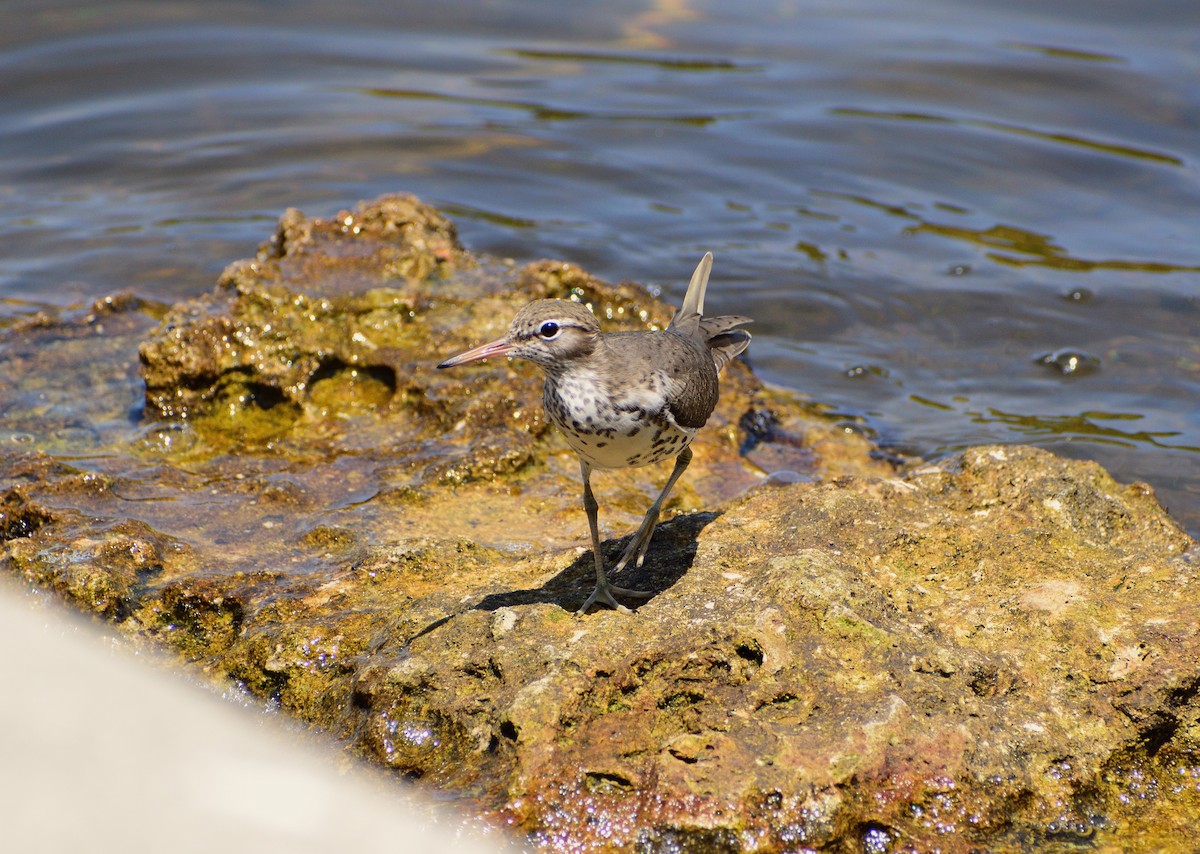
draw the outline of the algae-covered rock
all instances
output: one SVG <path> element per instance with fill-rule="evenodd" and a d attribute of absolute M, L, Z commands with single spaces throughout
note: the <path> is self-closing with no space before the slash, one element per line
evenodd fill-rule
<path fill-rule="evenodd" d="M 153 417 L 188 418 L 204 413 L 234 415 L 225 428 L 246 430 L 251 437 L 283 431 L 312 391 L 324 380 L 338 380 L 350 390 L 325 402 L 339 412 L 385 401 L 395 389 L 397 378 L 381 347 L 394 347 L 421 352 L 407 332 L 417 309 L 430 298 L 425 283 L 473 263 L 458 243 L 454 226 L 434 209 L 406 196 L 395 196 L 325 220 L 308 218 L 290 209 L 256 259 L 234 263 L 222 274 L 214 295 L 180 305 L 167 315 L 160 333 L 141 347 L 142 373 L 146 383 L 147 412 Z M 272 410 L 275 418 L 247 428 L 247 413 Z"/>
<path fill-rule="evenodd" d="M 429 496 L 430 488 L 489 482 L 544 483 L 548 454 L 564 447 L 549 427 L 540 405 L 540 374 L 531 365 L 497 363 L 463 372 L 437 372 L 441 357 L 500 334 L 516 311 L 529 300 L 555 297 L 580 301 L 592 308 L 610 329 L 660 328 L 672 311 L 635 284 L 609 285 L 566 263 L 544 261 L 515 270 L 495 264 L 480 269 L 457 245 L 450 222 L 410 197 L 391 197 L 326 220 L 304 220 L 289 210 L 274 239 L 255 261 L 231 264 L 214 292 L 174 307 L 139 352 L 147 418 L 186 422 L 202 441 L 188 447 L 197 456 L 256 451 L 295 457 L 369 455 L 377 472 L 387 468 L 379 492 L 407 503 Z M 703 448 L 678 500 L 687 503 L 689 485 L 715 501 L 737 494 L 780 468 L 799 478 L 825 472 L 885 472 L 889 466 L 868 456 L 869 445 L 794 396 L 765 388 L 741 362 L 733 364 L 722 379 L 722 402 L 696 447 Z M 644 489 L 635 496 L 605 503 L 610 507 L 641 506 Z M 394 254 L 425 258 L 396 268 Z M 567 477 L 553 492 L 563 496 Z"/>
<path fill-rule="evenodd" d="M 646 566 L 623 580 L 658 593 L 631 618 L 610 611 L 575 618 L 591 566 L 576 550 L 517 558 L 460 541 L 426 540 L 364 550 L 353 564 L 320 578 L 232 576 L 189 591 L 193 610 L 220 612 L 237 602 L 237 627 L 200 645 L 191 629 L 180 646 L 290 711 L 350 741 L 361 754 L 426 785 L 457 793 L 550 848 L 653 850 L 664 844 L 739 850 L 880 846 L 885 850 L 1005 850 L 1111 837 L 1145 816 L 1127 807 L 1127 791 L 1155 772 L 1163 788 L 1195 763 L 1199 569 L 1193 542 L 1162 513 L 1146 487 L 1117 485 L 1099 467 L 1024 448 L 981 448 L 892 479 L 854 477 L 756 490 L 713 514 L 684 514 L 661 527 Z M 176 644 L 159 617 L 179 603 L 174 583 L 147 597 L 133 621 Z"/>
<path fill-rule="evenodd" d="M 853 429 L 790 392 L 766 388 L 740 360 L 722 375 L 722 399 L 640 568 L 624 569 L 618 583 L 653 592 L 632 616 L 606 611 L 575 617 L 592 580 L 575 458 L 540 413 L 540 375 L 528 365 L 492 363 L 449 375 L 434 368 L 443 357 L 497 336 L 524 302 L 549 296 L 589 304 L 607 329 L 661 327 L 671 311 L 636 284 L 609 285 L 566 263 L 545 261 L 520 268 L 467 255 L 442 215 L 408 197 L 391 197 L 321 220 L 290 211 L 256 259 L 230 266 L 213 292 L 165 310 L 125 297 L 0 331 L 0 409 L 10 427 L 0 443 L 0 559 L 6 569 L 64 597 L 343 740 L 355 754 L 450 795 L 549 850 L 702 851 L 951 851 L 1200 846 L 1199 553 L 1144 485 L 1119 485 L 1097 466 L 1026 448 L 979 448 L 900 472 Z M 597 476 L 605 548 L 612 564 L 670 465 Z"/>

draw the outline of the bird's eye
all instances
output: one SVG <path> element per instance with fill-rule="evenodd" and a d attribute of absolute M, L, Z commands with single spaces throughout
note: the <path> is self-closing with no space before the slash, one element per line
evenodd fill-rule
<path fill-rule="evenodd" d="M 548 340 L 557 337 L 560 331 L 560 328 L 558 324 L 552 321 L 549 321 L 542 324 L 539 330 L 539 333 L 541 337 Z"/>

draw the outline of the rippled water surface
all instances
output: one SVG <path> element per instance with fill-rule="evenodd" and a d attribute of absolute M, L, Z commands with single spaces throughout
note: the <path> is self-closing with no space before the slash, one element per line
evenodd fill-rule
<path fill-rule="evenodd" d="M 717 256 L 710 306 L 757 318 L 752 360 L 766 379 L 801 391 L 863 423 L 888 445 L 929 457 L 981 442 L 1029 442 L 1102 461 L 1124 480 L 1147 480 L 1192 531 L 1200 530 L 1200 240 L 1200 4 L 1187 0 L 1138 3 L 890 0 L 580 4 L 446 0 L 394 3 L 54 3 L 8 2 L 0 57 L 0 321 L 125 289 L 166 302 L 206 290 L 227 261 L 250 255 L 289 205 L 320 216 L 386 192 L 411 191 L 454 215 L 468 248 L 523 260 L 552 256 L 578 262 L 605 278 L 647 281 L 677 299 L 699 254 L 711 248 Z"/>

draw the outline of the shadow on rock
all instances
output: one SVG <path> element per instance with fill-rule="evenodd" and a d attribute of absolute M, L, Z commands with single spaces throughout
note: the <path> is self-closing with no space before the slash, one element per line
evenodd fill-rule
<path fill-rule="evenodd" d="M 694 561 L 700 532 L 720 515 L 714 512 L 704 512 L 680 516 L 657 527 L 642 567 L 628 567 L 609 577 L 616 585 L 651 593 L 639 605 L 650 601 L 674 585 L 690 568 Z M 485 596 L 473 609 L 485 611 L 541 603 L 558 605 L 573 612 L 582 605 L 594 581 L 594 560 L 591 550 L 587 549 L 565 569 L 538 588 L 517 590 Z M 632 538 L 631 534 L 618 540 L 608 540 L 602 544 L 605 566 L 612 566 L 619 560 Z"/>

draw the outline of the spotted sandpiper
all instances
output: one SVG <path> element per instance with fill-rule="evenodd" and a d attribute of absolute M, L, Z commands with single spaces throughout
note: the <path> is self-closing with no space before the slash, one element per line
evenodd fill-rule
<path fill-rule="evenodd" d="M 665 499 L 692 459 L 691 441 L 710 416 L 718 400 L 718 371 L 747 347 L 752 336 L 739 327 L 752 321 L 742 316 L 703 317 L 703 303 L 713 258 L 706 252 L 694 272 L 681 307 L 664 331 L 602 332 L 595 316 L 580 303 L 563 300 L 537 300 L 520 309 L 503 337 L 441 362 L 441 369 L 502 355 L 525 359 L 541 367 L 545 374 L 543 402 L 547 414 L 579 457 L 583 484 L 583 502 L 589 523 L 597 585 L 577 613 L 585 614 L 594 604 L 632 613 L 613 596 L 645 597 L 653 594 L 612 585 L 605 571 L 598 529 L 598 505 L 590 485 L 591 470 L 643 466 L 675 456 L 675 465 L 661 493 L 651 505 L 613 572 L 618 572 L 633 560 L 641 567 Z"/>

